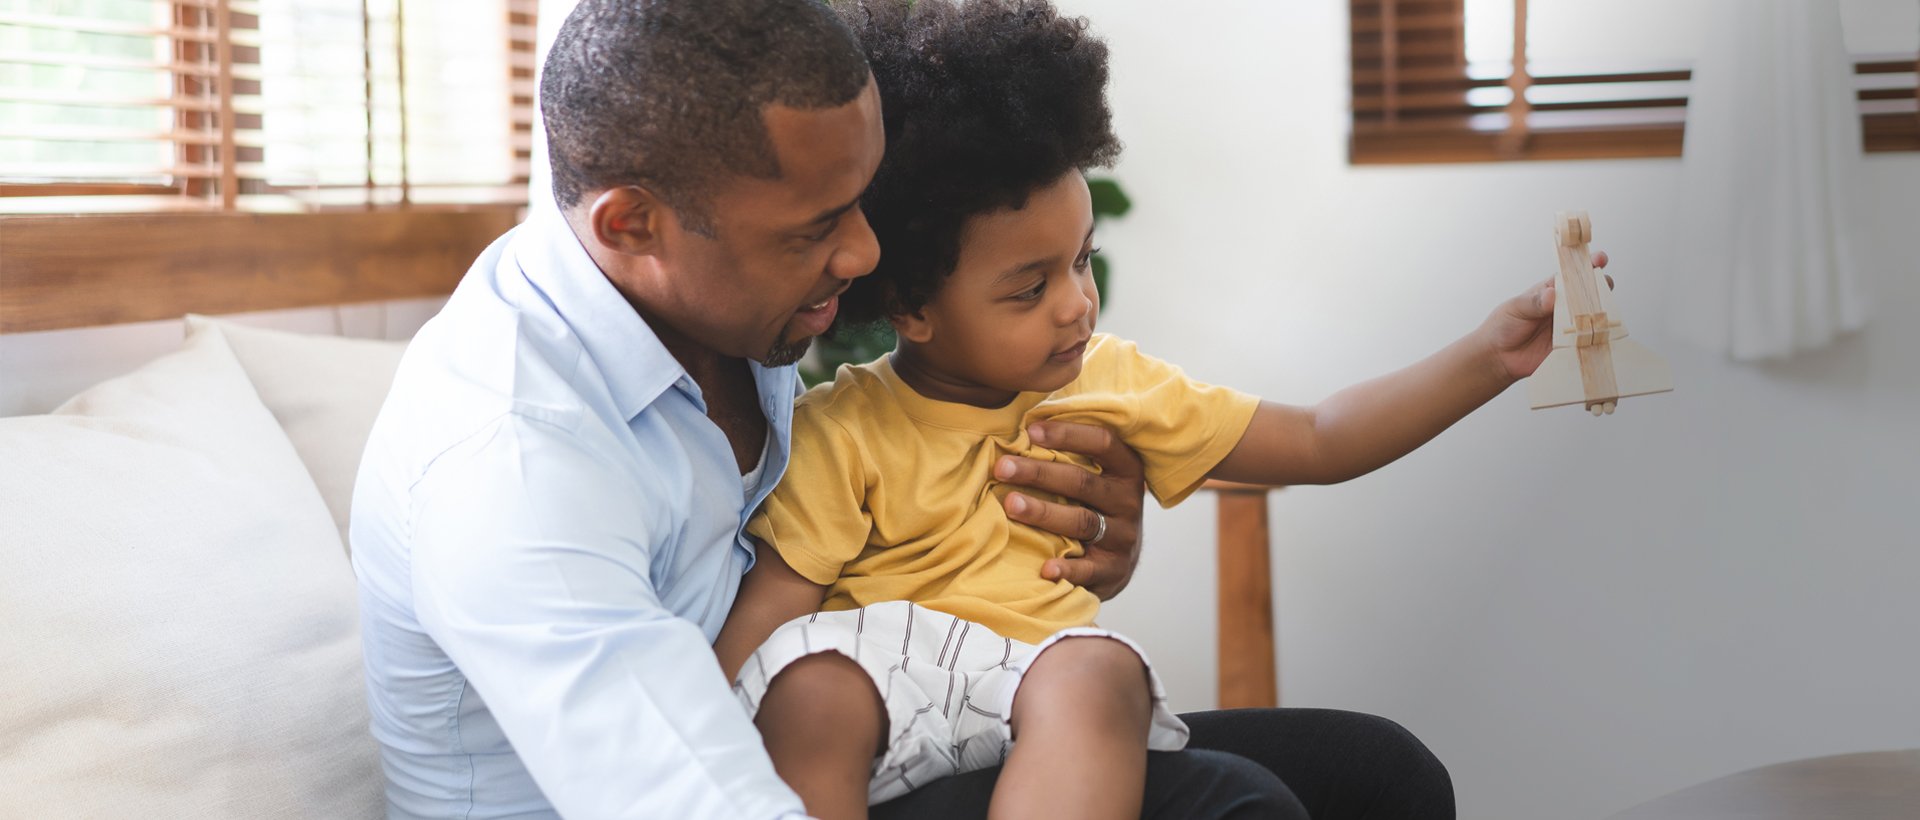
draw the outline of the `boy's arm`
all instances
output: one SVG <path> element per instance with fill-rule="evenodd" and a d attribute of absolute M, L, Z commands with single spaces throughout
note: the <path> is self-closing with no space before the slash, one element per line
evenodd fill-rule
<path fill-rule="evenodd" d="M 778 627 L 793 619 L 816 612 L 825 598 L 826 586 L 812 582 L 790 567 L 774 548 L 755 538 L 757 561 L 743 578 L 734 603 L 714 646 L 714 650 L 729 684 L 737 677 L 740 667 Z"/>
<path fill-rule="evenodd" d="M 1298 407 L 1263 401 L 1239 443 L 1209 474 L 1211 478 L 1254 484 L 1282 485 L 1338 483 L 1366 474 L 1414 450 L 1518 380 L 1531 375 L 1550 351 L 1555 293 L 1551 278 L 1499 306 L 1477 330 L 1411 367 L 1344 389 L 1314 406 Z M 1595 254 L 1594 267 L 1605 267 L 1605 254 Z"/>

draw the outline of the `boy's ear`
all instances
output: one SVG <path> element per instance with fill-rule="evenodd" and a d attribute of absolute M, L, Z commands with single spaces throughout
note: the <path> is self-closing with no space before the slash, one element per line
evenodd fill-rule
<path fill-rule="evenodd" d="M 924 344 L 930 341 L 934 335 L 932 325 L 920 310 L 903 313 L 893 313 L 888 316 L 888 320 L 898 336 L 918 344 Z"/>

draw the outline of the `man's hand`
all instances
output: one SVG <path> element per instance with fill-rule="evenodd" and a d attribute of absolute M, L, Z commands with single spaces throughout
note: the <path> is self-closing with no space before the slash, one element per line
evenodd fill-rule
<path fill-rule="evenodd" d="M 1068 422 L 1038 422 L 1028 429 L 1034 444 L 1091 457 L 1104 471 L 1099 475 L 1075 465 L 1013 456 L 1002 457 L 995 466 L 995 477 L 1006 483 L 1030 487 L 1078 500 L 1084 508 L 1045 501 L 1020 493 L 1009 493 L 1002 504 L 1009 518 L 1083 542 L 1086 550 L 1082 558 L 1052 558 L 1043 566 L 1042 575 L 1049 580 L 1063 579 L 1093 591 L 1102 601 L 1112 598 L 1127 586 L 1139 559 L 1141 513 L 1145 489 L 1141 459 L 1108 428 Z M 1088 543 L 1099 531 L 1100 516 L 1106 516 L 1106 533 L 1096 542 Z"/>
<path fill-rule="evenodd" d="M 1500 305 L 1487 320 L 1482 328 L 1502 369 L 1502 373 L 1510 382 L 1529 377 L 1552 350 L 1553 314 L 1557 296 L 1552 276 L 1526 292 Z M 1592 255 L 1593 268 L 1600 269 L 1607 265 L 1609 259 L 1603 251 Z M 1613 287 L 1612 277 L 1605 276 L 1609 289 Z"/>

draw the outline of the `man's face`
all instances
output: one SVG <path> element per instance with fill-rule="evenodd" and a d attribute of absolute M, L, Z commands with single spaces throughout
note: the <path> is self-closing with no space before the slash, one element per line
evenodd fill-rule
<path fill-rule="evenodd" d="M 857 202 L 880 162 L 885 143 L 877 87 L 871 82 L 857 99 L 837 108 L 807 111 L 771 105 L 763 119 L 783 173 L 779 179 L 768 180 L 739 176 L 719 186 L 711 200 L 713 238 L 685 234 L 671 284 L 672 315 L 663 316 L 691 340 L 722 354 L 750 358 L 769 366 L 792 364 L 804 353 L 811 339 L 830 327 L 848 281 L 871 272 L 879 259 L 879 246 Z"/>

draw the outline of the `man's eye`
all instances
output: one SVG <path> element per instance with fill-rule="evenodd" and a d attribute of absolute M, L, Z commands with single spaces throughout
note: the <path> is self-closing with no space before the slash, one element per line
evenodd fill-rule
<path fill-rule="evenodd" d="M 802 238 L 808 242 L 817 243 L 825 241 L 828 238 L 837 230 L 838 224 L 837 218 L 818 232 L 813 234 L 803 236 Z"/>

